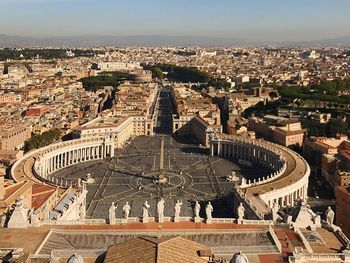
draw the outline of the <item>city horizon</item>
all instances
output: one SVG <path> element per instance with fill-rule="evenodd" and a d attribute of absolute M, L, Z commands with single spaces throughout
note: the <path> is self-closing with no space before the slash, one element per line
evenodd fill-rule
<path fill-rule="evenodd" d="M 348 13 L 350 1 L 340 0 L 190 0 L 165 1 L 67 0 L 0 0 L 0 238 L 0 261 L 11 263 L 127 263 L 132 262 L 155 263 L 272 263 L 350 263 L 350 21 Z"/>
<path fill-rule="evenodd" d="M 332 1 L 321 0 L 315 4 L 311 1 L 288 1 L 283 3 L 273 0 L 261 2 L 256 0 L 242 1 L 223 1 L 216 3 L 207 0 L 186 2 L 182 0 L 175 3 L 164 3 L 157 0 L 153 0 L 146 3 L 138 0 L 131 3 L 118 3 L 108 0 L 98 2 L 77 0 L 73 1 L 61 0 L 52 0 L 48 1 L 36 0 L 25 1 L 21 0 L 1 0 L 2 8 L 0 12 L 0 35 L 40 38 L 99 36 L 118 37 L 155 36 L 181 37 L 186 36 L 201 38 L 222 39 L 229 39 L 253 42 L 304 42 L 343 38 L 350 38 L 349 20 L 346 12 L 350 7 L 350 3 L 338 0 Z M 11 24 L 7 23 L 11 19 Z"/>
<path fill-rule="evenodd" d="M 88 47 L 95 46 L 167 46 L 201 46 L 205 47 L 240 46 L 265 46 L 269 45 L 284 46 L 318 46 L 316 45 L 325 46 L 350 46 L 350 35 L 345 35 L 333 38 L 329 38 L 308 40 L 280 40 L 276 41 L 265 39 L 257 40 L 237 38 L 221 37 L 213 37 L 202 35 L 169 35 L 153 34 L 148 35 L 144 34 L 134 35 L 100 35 L 96 34 L 76 35 L 39 35 L 33 36 L 0 34 L 0 46 L 39 46 L 43 47 L 48 46 L 84 46 Z"/>

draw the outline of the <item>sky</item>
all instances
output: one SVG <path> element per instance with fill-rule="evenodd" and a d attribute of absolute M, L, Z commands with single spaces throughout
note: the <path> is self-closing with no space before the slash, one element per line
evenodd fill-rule
<path fill-rule="evenodd" d="M 0 0 L 0 34 L 27 36 L 70 36 L 93 35 L 124 36 L 148 35 L 191 36 L 220 37 L 247 40 L 269 40 L 278 41 L 327 39 L 344 36 L 350 36 L 350 0 Z"/>

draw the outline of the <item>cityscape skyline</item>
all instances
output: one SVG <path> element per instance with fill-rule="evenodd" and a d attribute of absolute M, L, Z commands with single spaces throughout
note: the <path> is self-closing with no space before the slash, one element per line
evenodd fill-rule
<path fill-rule="evenodd" d="M 172 1 L 148 0 L 0 0 L 0 261 L 12 263 L 127 263 L 132 262 L 155 263 L 272 263 L 350 263 L 350 37 L 349 0 L 180 0 Z"/>
<path fill-rule="evenodd" d="M 179 1 L 172 3 L 153 0 L 146 3 L 142 1 L 118 2 L 107 0 L 97 2 L 76 0 L 75 1 L 57 0 L 44 1 L 40 0 L 32 0 L 28 1 L 18 0 L 13 1 L 1 0 L 2 7 L 0 13 L 0 34 L 35 37 L 109 36 L 168 36 L 172 37 L 183 36 L 232 39 L 245 42 L 314 41 L 350 36 L 350 31 L 348 27 L 349 19 L 346 12 L 350 7 L 350 2 L 338 0 L 334 1 L 321 0 L 315 5 L 314 1 L 286 1 L 282 3 L 274 0 L 264 1 L 251 0 L 247 1 L 220 1 L 220 3 L 208 1 Z"/>

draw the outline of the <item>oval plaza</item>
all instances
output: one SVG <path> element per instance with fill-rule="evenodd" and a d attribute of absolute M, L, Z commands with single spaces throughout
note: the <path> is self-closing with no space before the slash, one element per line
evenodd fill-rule
<path fill-rule="evenodd" d="M 208 177 L 213 181 L 220 180 L 212 186 L 223 187 L 228 189 L 235 188 L 236 197 L 231 198 L 241 199 L 245 205 L 249 207 L 258 218 L 268 218 L 274 204 L 284 207 L 291 206 L 298 200 L 306 200 L 307 196 L 308 179 L 310 172 L 309 166 L 300 155 L 284 147 L 265 141 L 233 137 L 213 136 L 209 141 L 209 151 L 195 145 L 190 153 L 183 152 L 182 158 L 190 158 L 200 163 L 204 167 L 196 166 L 198 170 L 211 168 L 214 175 Z M 148 173 L 154 176 L 160 168 L 159 152 L 136 151 L 127 153 L 116 145 L 117 137 L 125 131 L 115 129 L 114 133 L 108 135 L 89 137 L 54 144 L 34 151 L 26 155 L 13 166 L 12 175 L 17 180 L 40 181 L 47 184 L 63 188 L 67 188 L 73 186 L 78 178 L 66 175 L 75 171 L 77 167 L 84 172 L 79 173 L 82 179 L 88 174 L 96 176 L 101 176 L 96 172 L 92 173 L 89 167 L 99 164 L 103 161 L 116 164 L 117 169 L 130 169 L 131 177 L 138 177 L 139 184 L 135 186 L 128 182 L 131 194 L 138 191 L 145 192 L 143 185 L 152 184 L 153 176 L 147 177 Z M 173 167 L 171 164 L 164 169 L 165 175 L 169 173 L 169 184 L 176 184 L 180 182 L 179 188 L 185 191 L 188 187 L 189 193 L 197 191 L 197 195 L 185 196 L 192 201 L 200 195 L 196 185 L 200 180 L 200 175 L 196 176 L 193 172 L 185 168 L 192 163 L 185 163 L 176 168 L 175 156 L 167 156 L 169 163 L 174 162 Z M 249 176 L 245 179 L 244 174 L 233 171 L 240 166 L 244 172 L 244 166 L 252 165 L 263 168 L 266 173 L 258 176 Z M 236 165 L 228 168 L 222 173 L 219 168 L 212 168 L 213 163 L 221 160 L 226 163 L 231 162 Z M 225 176 L 229 177 L 230 173 L 235 173 L 236 180 L 222 180 Z M 122 135 L 126 140 L 118 143 L 128 148 L 129 138 Z M 202 159 L 211 157 L 218 158 L 207 163 L 202 163 Z M 176 147 L 170 138 L 168 147 Z M 150 161 L 147 155 L 156 155 L 154 159 Z M 180 194 L 178 198 L 175 191 L 173 199 L 181 198 Z M 124 200 L 127 196 L 115 195 Z M 123 162 L 127 164 L 123 167 L 117 165 Z M 148 165 L 142 166 L 143 159 Z M 167 190 L 168 185 L 164 185 L 163 189 Z M 205 196 L 199 197 L 204 201 Z M 152 137 L 147 140 L 152 142 Z M 107 189 L 109 184 L 105 184 Z"/>

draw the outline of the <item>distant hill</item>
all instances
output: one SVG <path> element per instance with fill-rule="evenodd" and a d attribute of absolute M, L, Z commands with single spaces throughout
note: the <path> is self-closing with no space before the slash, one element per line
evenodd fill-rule
<path fill-rule="evenodd" d="M 345 37 L 341 37 L 332 39 L 328 39 L 320 40 L 319 43 L 322 44 L 326 44 L 330 45 L 331 44 L 336 45 L 340 44 L 341 45 L 350 45 L 350 36 L 343 36 Z"/>
<path fill-rule="evenodd" d="M 202 45 L 207 46 L 249 44 L 249 41 L 226 38 L 221 38 L 189 36 L 166 36 L 162 35 L 128 36 L 97 36 L 93 35 L 89 36 L 78 36 L 56 37 L 36 37 L 14 36 L 0 34 L 0 46 L 185 46 Z"/>
<path fill-rule="evenodd" d="M 327 45 L 332 46 L 337 45 L 346 46 L 350 46 L 350 36 L 346 36 L 342 37 L 327 39 L 313 40 L 305 41 L 282 41 L 277 44 L 284 45 L 321 45 L 325 46 Z"/>
<path fill-rule="evenodd" d="M 0 34 L 0 46 L 18 46 L 22 47 L 27 46 L 54 46 L 58 47 L 65 46 L 197 46 L 218 46 L 241 45 L 267 45 L 271 44 L 280 45 L 350 45 L 350 36 L 346 36 L 332 39 L 328 39 L 309 41 L 278 41 L 280 42 L 265 40 L 267 41 L 252 41 L 243 39 L 227 38 L 220 38 L 200 36 L 177 36 L 155 35 L 133 36 L 104 36 L 90 35 L 84 36 L 38 37 L 16 36 Z"/>

